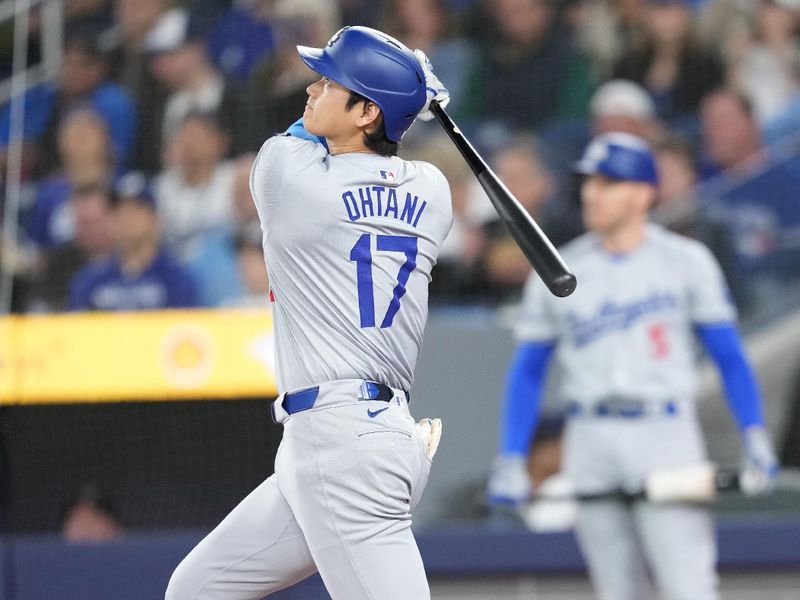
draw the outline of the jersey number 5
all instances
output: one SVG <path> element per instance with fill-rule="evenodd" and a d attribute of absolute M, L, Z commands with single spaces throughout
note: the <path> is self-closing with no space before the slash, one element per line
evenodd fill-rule
<path fill-rule="evenodd" d="M 405 236 L 377 235 L 376 247 L 378 251 L 395 252 L 404 254 L 406 259 L 399 271 L 397 277 L 397 284 L 394 288 L 392 299 L 380 326 L 382 328 L 391 327 L 395 315 L 400 307 L 400 301 L 406 291 L 406 284 L 411 273 L 416 267 L 417 248 L 417 237 Z M 350 251 L 350 261 L 356 262 L 357 268 L 357 282 L 360 318 L 360 324 L 362 328 L 375 327 L 375 314 L 372 269 L 371 234 L 363 234 Z"/>

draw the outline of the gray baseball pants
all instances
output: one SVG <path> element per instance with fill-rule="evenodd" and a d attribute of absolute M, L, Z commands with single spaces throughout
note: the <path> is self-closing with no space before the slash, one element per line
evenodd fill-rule
<path fill-rule="evenodd" d="M 397 390 L 390 402 L 358 399 L 361 380 L 344 380 L 322 384 L 314 407 L 288 416 L 281 408 L 281 397 L 276 403 L 276 416 L 284 426 L 284 435 L 275 461 L 275 472 L 239 504 L 176 568 L 166 592 L 166 600 L 258 600 L 318 572 L 333 600 L 428 600 L 430 594 L 421 558 L 411 530 L 411 511 L 424 491 L 431 465 L 416 431 L 403 391 Z"/>
<path fill-rule="evenodd" d="M 679 504 L 653 504 L 641 502 L 628 506 L 616 501 L 603 502 L 584 502 L 579 506 L 576 534 L 598 597 L 602 600 L 645 600 L 653 596 L 648 574 L 649 569 L 663 600 L 718 600 L 718 578 L 715 570 L 716 544 L 712 518 L 708 508 Z M 564 452 L 565 471 L 581 492 L 596 492 L 619 488 L 640 489 L 647 473 L 654 469 L 692 465 L 705 459 L 705 451 L 699 426 L 692 411 L 685 407 L 680 414 L 669 416 L 649 416 L 633 419 L 615 417 L 571 418 L 566 429 Z"/>

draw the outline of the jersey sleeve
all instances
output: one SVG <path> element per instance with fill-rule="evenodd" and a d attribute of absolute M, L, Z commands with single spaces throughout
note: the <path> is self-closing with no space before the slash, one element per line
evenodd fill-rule
<path fill-rule="evenodd" d="M 262 146 L 253 165 L 250 178 L 250 188 L 263 228 L 267 229 L 275 217 L 277 207 L 282 198 L 281 184 L 287 173 L 302 170 L 303 165 L 315 160 L 320 160 L 328 153 L 321 144 L 284 134 L 271 137 Z"/>
<path fill-rule="evenodd" d="M 548 342 L 556 340 L 558 336 L 557 324 L 545 284 L 536 273 L 532 273 L 529 277 L 525 287 L 517 324 L 514 331 L 516 339 L 521 342 Z"/>
<path fill-rule="evenodd" d="M 737 316 L 730 292 L 719 264 L 710 251 L 704 246 L 698 243 L 692 247 L 692 254 L 687 261 L 688 266 L 687 272 L 690 279 L 689 304 L 690 317 L 692 322 L 697 324 L 735 321 Z"/>
<path fill-rule="evenodd" d="M 439 236 L 437 242 L 440 247 L 452 228 L 453 222 L 453 215 L 451 189 L 448 181 L 442 172 L 435 166 L 429 163 L 421 161 L 413 161 L 417 168 L 426 173 L 430 181 L 431 188 L 433 193 L 432 197 L 438 199 L 434 207 L 440 220 L 438 222 L 440 226 L 437 232 Z"/>

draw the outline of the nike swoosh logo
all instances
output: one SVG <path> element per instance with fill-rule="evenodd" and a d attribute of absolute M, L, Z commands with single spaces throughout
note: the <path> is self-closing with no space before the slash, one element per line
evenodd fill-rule
<path fill-rule="evenodd" d="M 368 409 L 367 412 L 368 417 L 373 418 L 385 411 L 389 408 L 388 406 L 375 411 Z"/>

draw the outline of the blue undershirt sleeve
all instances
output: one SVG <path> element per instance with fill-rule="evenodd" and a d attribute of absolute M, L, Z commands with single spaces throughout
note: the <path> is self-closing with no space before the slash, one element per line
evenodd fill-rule
<path fill-rule="evenodd" d="M 285 134 L 302 139 L 322 144 L 327 150 L 328 148 L 325 138 L 313 135 L 306 130 L 304 126 L 302 116 L 286 130 Z"/>
<path fill-rule="evenodd" d="M 748 427 L 755 425 L 764 426 L 761 396 L 753 370 L 745 354 L 740 334 L 734 323 L 716 323 L 714 324 L 695 324 L 695 331 L 706 350 L 720 371 L 729 407 L 742 431 Z"/>
<path fill-rule="evenodd" d="M 501 453 L 527 455 L 538 419 L 543 385 L 555 344 L 550 342 L 537 343 L 525 342 L 518 346 L 506 376 L 506 387 L 501 428 Z"/>

